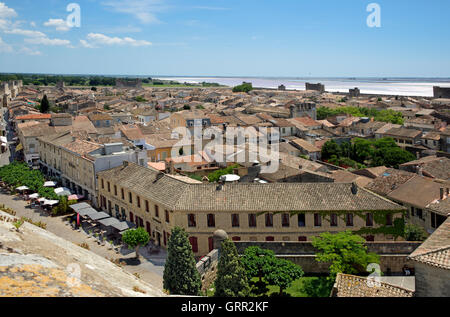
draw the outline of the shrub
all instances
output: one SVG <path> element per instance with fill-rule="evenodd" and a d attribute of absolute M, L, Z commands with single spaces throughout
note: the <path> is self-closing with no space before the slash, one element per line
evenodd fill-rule
<path fill-rule="evenodd" d="M 405 227 L 405 233 L 404 238 L 408 241 L 423 241 L 427 238 L 428 234 L 426 232 L 423 228 L 413 224 L 407 224 Z"/>
<path fill-rule="evenodd" d="M 78 245 L 83 248 L 89 250 L 90 250 L 90 249 L 89 245 L 85 242 L 84 242 L 80 244 L 78 244 Z"/>

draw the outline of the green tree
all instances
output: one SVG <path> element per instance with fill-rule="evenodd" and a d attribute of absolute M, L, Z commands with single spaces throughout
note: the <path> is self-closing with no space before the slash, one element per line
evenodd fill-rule
<path fill-rule="evenodd" d="M 401 147 L 398 147 L 394 148 L 390 148 L 382 149 L 377 152 L 377 156 L 381 162 L 381 159 L 384 163 L 383 165 L 390 167 L 398 168 L 398 166 L 404 163 L 412 161 L 416 159 L 414 155 L 407 151 L 400 148 Z"/>
<path fill-rule="evenodd" d="M 423 241 L 427 238 L 428 234 L 426 232 L 423 228 L 413 224 L 407 224 L 405 227 L 405 233 L 404 238 L 408 241 Z"/>
<path fill-rule="evenodd" d="M 122 237 L 122 241 L 127 244 L 129 248 L 134 248 L 136 252 L 136 258 L 139 259 L 139 254 L 138 250 L 140 246 L 145 245 L 149 242 L 150 237 L 148 233 L 144 228 L 140 227 L 136 229 L 130 229 L 125 232 Z"/>
<path fill-rule="evenodd" d="M 334 155 L 337 157 L 340 157 L 342 153 L 340 147 L 335 141 L 336 140 L 330 140 L 325 143 L 322 148 L 322 159 L 328 160 L 330 158 Z"/>
<path fill-rule="evenodd" d="M 273 251 L 254 246 L 246 248 L 243 256 L 241 260 L 247 274 L 248 281 L 256 277 L 261 282 L 265 272 L 269 271 L 271 264 L 275 258 L 275 254 Z"/>
<path fill-rule="evenodd" d="M 265 280 L 271 285 L 275 285 L 280 288 L 279 295 L 282 296 L 285 289 L 291 286 L 293 282 L 303 276 L 304 273 L 300 266 L 297 265 L 290 261 L 284 259 L 276 258 L 272 260 L 265 273 Z"/>
<path fill-rule="evenodd" d="M 40 112 L 43 113 L 48 113 L 50 106 L 48 99 L 46 95 L 44 95 L 42 100 L 40 104 Z"/>
<path fill-rule="evenodd" d="M 362 237 L 358 236 L 347 230 L 336 234 L 327 233 L 323 233 L 318 237 L 314 237 L 312 243 L 315 248 L 320 251 L 316 254 L 316 260 L 319 262 L 329 263 L 330 279 L 333 281 L 338 273 L 353 274 L 360 274 L 366 271 L 367 265 L 371 263 L 379 263 L 379 256 L 373 253 L 369 253 L 366 246 L 364 245 L 365 241 Z"/>
<path fill-rule="evenodd" d="M 239 166 L 238 164 L 234 164 L 234 165 L 227 167 L 228 168 L 218 170 L 213 172 L 208 175 L 208 178 L 210 182 L 218 182 L 221 176 L 233 173 L 233 169 L 238 168 Z"/>
<path fill-rule="evenodd" d="M 249 293 L 249 287 L 245 269 L 240 260 L 234 243 L 227 239 L 228 240 L 223 241 L 220 250 L 220 255 L 215 283 L 215 296 L 220 297 L 246 297 Z"/>
<path fill-rule="evenodd" d="M 326 277 L 312 277 L 310 278 L 303 279 L 301 287 L 302 292 L 309 297 L 330 297 L 331 291 L 333 287 L 334 281 L 329 279 Z"/>
<path fill-rule="evenodd" d="M 191 245 L 188 239 L 188 235 L 184 229 L 176 226 L 172 231 L 168 244 L 168 253 L 163 275 L 164 284 L 164 288 L 172 294 L 175 295 L 189 295 L 196 296 L 200 295 L 201 289 L 201 280 L 200 275 L 196 267 L 196 263 Z"/>
<path fill-rule="evenodd" d="M 243 84 L 233 87 L 232 91 L 235 92 L 243 92 L 247 93 L 253 90 L 252 84 L 250 83 L 243 83 Z"/>

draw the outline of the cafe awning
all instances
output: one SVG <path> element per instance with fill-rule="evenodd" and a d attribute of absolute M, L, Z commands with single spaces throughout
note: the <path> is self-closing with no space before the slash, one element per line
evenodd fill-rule
<path fill-rule="evenodd" d="M 99 220 L 103 219 L 108 218 L 111 216 L 104 212 L 98 212 L 96 213 L 89 214 L 87 215 L 90 219 L 98 221 Z"/>
<path fill-rule="evenodd" d="M 70 205 L 70 209 L 71 207 L 74 211 L 78 211 L 82 209 L 88 208 L 92 208 L 88 203 L 82 202 L 84 203 L 81 203 Z"/>
<path fill-rule="evenodd" d="M 57 194 L 55 195 L 62 196 L 70 196 L 71 194 L 71 193 L 69 189 L 64 187 L 62 187 L 54 189 L 54 192 Z"/>
<path fill-rule="evenodd" d="M 87 207 L 89 208 L 85 208 L 77 211 L 77 212 L 80 216 L 87 217 L 85 216 L 91 217 L 89 216 L 94 215 L 98 213 L 96 210 L 91 207 Z"/>
<path fill-rule="evenodd" d="M 43 187 L 54 187 L 56 186 L 56 182 L 50 181 L 48 181 L 44 183 Z"/>
<path fill-rule="evenodd" d="M 124 222 L 119 222 L 118 224 L 114 224 L 111 226 L 119 231 L 119 232 L 127 230 L 135 227 L 135 224 L 132 223 L 127 221 L 122 221 Z"/>
<path fill-rule="evenodd" d="M 39 198 L 39 194 L 37 193 L 35 193 L 30 195 L 27 197 L 31 199 L 35 199 Z"/>
<path fill-rule="evenodd" d="M 52 206 L 58 204 L 59 202 L 59 200 L 46 200 L 43 205 L 48 205 Z"/>
<path fill-rule="evenodd" d="M 108 226 L 112 226 L 120 224 L 120 221 L 118 219 L 111 217 L 97 221 L 101 224 L 108 227 Z"/>

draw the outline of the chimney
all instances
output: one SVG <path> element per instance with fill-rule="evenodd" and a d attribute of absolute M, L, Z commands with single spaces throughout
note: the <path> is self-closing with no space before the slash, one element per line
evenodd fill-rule
<path fill-rule="evenodd" d="M 356 183 L 354 181 L 352 184 L 351 191 L 353 195 L 356 195 L 358 192 L 358 187 Z"/>
<path fill-rule="evenodd" d="M 443 200 L 444 198 L 444 188 L 440 188 L 440 200 Z"/>

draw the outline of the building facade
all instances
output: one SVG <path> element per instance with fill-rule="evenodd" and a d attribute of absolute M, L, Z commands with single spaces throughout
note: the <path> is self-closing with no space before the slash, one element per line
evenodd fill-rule
<path fill-rule="evenodd" d="M 262 184 L 192 184 L 149 168 L 145 169 L 135 164 L 126 162 L 122 166 L 98 173 L 99 190 L 98 195 L 101 207 L 114 216 L 131 221 L 146 229 L 159 246 L 166 247 L 172 228 L 178 226 L 186 229 L 194 252 L 197 256 L 206 255 L 212 248 L 213 232 L 219 229 L 225 230 L 233 241 L 306 241 L 324 232 L 337 232 L 345 230 L 359 231 L 369 241 L 387 239 L 377 228 L 381 225 L 373 219 L 386 219 L 385 225 L 393 229 L 399 222 L 403 222 L 403 207 L 370 192 L 351 184 L 322 183 L 310 184 L 290 184 L 284 183 Z M 382 215 L 377 217 L 374 213 Z"/>

